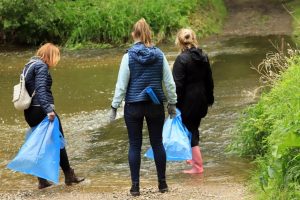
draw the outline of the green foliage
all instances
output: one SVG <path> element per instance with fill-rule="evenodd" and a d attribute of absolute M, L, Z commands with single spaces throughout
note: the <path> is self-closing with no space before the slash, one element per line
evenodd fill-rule
<path fill-rule="evenodd" d="M 293 1 L 289 1 L 287 5 L 288 9 L 291 11 L 290 13 L 293 18 L 293 37 L 294 41 L 298 44 L 300 44 L 300 2 L 295 0 Z"/>
<path fill-rule="evenodd" d="M 231 149 L 237 152 L 241 155 L 254 157 L 258 166 L 258 170 L 255 179 L 257 186 L 262 188 L 259 193 L 259 199 L 300 199 L 300 89 L 299 85 L 300 75 L 300 56 L 298 55 L 289 60 L 290 67 L 282 75 L 280 79 L 271 90 L 270 92 L 263 95 L 258 103 L 245 110 L 245 111 L 237 126 L 237 136 L 231 147 Z"/>
<path fill-rule="evenodd" d="M 130 40 L 130 34 L 134 23 L 139 19 L 143 17 L 148 21 L 156 37 L 157 42 L 169 37 L 180 28 L 189 26 L 195 24 L 195 20 L 190 19 L 191 14 L 200 11 L 198 14 L 203 17 L 201 23 L 204 24 L 199 30 L 210 33 L 217 32 L 217 27 L 221 26 L 222 18 L 224 18 L 225 8 L 224 4 L 222 0 L 176 0 L 172 1 L 166 0 L 112 0 L 108 1 L 98 0 L 51 0 L 47 1 L 39 0 L 2 0 L 0 3 L 0 39 L 13 43 L 27 44 L 31 44 L 35 45 L 46 41 L 50 41 L 73 47 L 77 47 L 81 44 L 100 43 L 116 45 L 124 44 Z M 223 13 L 217 15 L 214 13 Z M 212 24 L 218 24 L 213 26 Z"/>
<path fill-rule="evenodd" d="M 143 16 L 146 19 L 152 28 L 155 35 L 168 36 L 173 31 L 187 23 L 187 17 L 192 10 L 197 4 L 196 0 L 189 1 L 185 0 L 181 0 L 176 3 L 165 0 L 148 1 L 136 0 L 116 0 L 105 2 L 92 0 L 88 5 L 85 0 L 73 2 L 69 5 L 73 11 L 79 8 L 80 12 L 76 14 L 80 16 L 77 25 L 73 30 L 71 35 L 66 44 L 73 44 L 90 41 L 99 43 L 103 42 L 115 44 L 120 44 L 128 41 L 132 29 L 132 25 Z M 85 10 L 89 10 L 89 12 L 81 12 Z"/>
<path fill-rule="evenodd" d="M 227 11 L 224 3 L 223 0 L 202 0 L 201 2 L 200 0 L 200 5 L 197 9 L 190 17 L 190 24 L 191 26 L 195 31 L 197 33 L 198 37 L 204 37 L 208 35 L 220 32 L 224 21 L 225 16 L 227 15 Z"/>
<path fill-rule="evenodd" d="M 237 152 L 241 156 L 249 157 L 254 158 L 260 155 L 264 155 L 267 151 L 268 147 L 266 139 L 270 134 L 272 125 L 269 118 L 264 111 L 266 106 L 260 102 L 259 103 L 246 109 L 242 114 L 241 119 L 237 124 L 236 133 L 236 137 L 231 145 L 231 150 Z"/>
<path fill-rule="evenodd" d="M 33 0 L 29 1 L 25 0 L 2 0 L 0 4 L 0 28 L 0 37 L 4 38 L 8 42 L 12 41 L 18 43 L 22 43 L 33 44 L 35 45 L 41 41 L 41 37 L 55 42 L 60 42 L 66 34 L 64 31 L 68 28 L 64 22 L 62 25 L 61 17 L 60 13 L 54 5 L 55 0 L 44 1 L 42 0 Z"/>

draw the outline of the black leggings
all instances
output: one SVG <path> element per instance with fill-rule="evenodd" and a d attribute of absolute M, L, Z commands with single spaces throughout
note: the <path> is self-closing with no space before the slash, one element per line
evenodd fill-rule
<path fill-rule="evenodd" d="M 44 111 L 40 106 L 32 106 L 25 110 L 24 113 L 25 119 L 29 126 L 32 127 L 37 126 L 40 122 L 44 121 L 43 120 L 47 115 Z M 60 165 L 63 171 L 63 172 L 67 172 L 70 170 L 70 166 L 66 150 L 65 148 L 64 148 L 60 150 Z M 56 115 L 59 121 L 59 129 L 63 136 L 64 136 L 63 130 L 62 128 L 60 119 L 58 115 Z"/>
<path fill-rule="evenodd" d="M 184 114 L 183 116 L 182 114 L 182 119 L 183 123 L 186 127 L 191 133 L 192 134 L 191 143 L 191 147 L 198 146 L 199 142 L 199 137 L 200 133 L 198 128 L 199 128 L 201 120 L 202 119 L 195 121 L 193 121 L 190 119 L 185 118 Z"/>

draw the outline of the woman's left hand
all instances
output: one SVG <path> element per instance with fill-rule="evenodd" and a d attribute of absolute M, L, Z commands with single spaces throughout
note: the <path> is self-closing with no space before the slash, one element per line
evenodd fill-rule
<path fill-rule="evenodd" d="M 171 119 L 176 117 L 176 104 L 168 104 L 167 109 L 168 109 L 168 113 Z"/>
<path fill-rule="evenodd" d="M 53 121 L 55 117 L 55 112 L 51 111 L 53 112 L 48 113 L 47 116 L 48 114 L 48 119 L 51 121 Z"/>

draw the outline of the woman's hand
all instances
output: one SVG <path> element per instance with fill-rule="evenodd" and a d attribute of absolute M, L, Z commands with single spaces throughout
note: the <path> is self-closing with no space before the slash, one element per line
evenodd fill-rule
<path fill-rule="evenodd" d="M 54 120 L 55 116 L 55 112 L 51 112 L 47 114 L 49 120 L 52 121 Z"/>
<path fill-rule="evenodd" d="M 111 106 L 111 109 L 109 115 L 109 121 L 112 122 L 116 119 L 117 111 L 117 109 Z"/>
<path fill-rule="evenodd" d="M 176 104 L 168 104 L 167 109 L 168 109 L 168 113 L 171 119 L 176 117 Z"/>

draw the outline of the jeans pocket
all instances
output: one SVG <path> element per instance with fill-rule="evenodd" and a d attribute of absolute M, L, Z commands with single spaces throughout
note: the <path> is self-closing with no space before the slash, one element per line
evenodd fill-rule
<path fill-rule="evenodd" d="M 140 109 L 139 111 L 139 106 L 137 104 L 127 103 L 126 102 L 124 109 L 124 116 L 131 117 L 136 117 L 139 115 Z"/>

